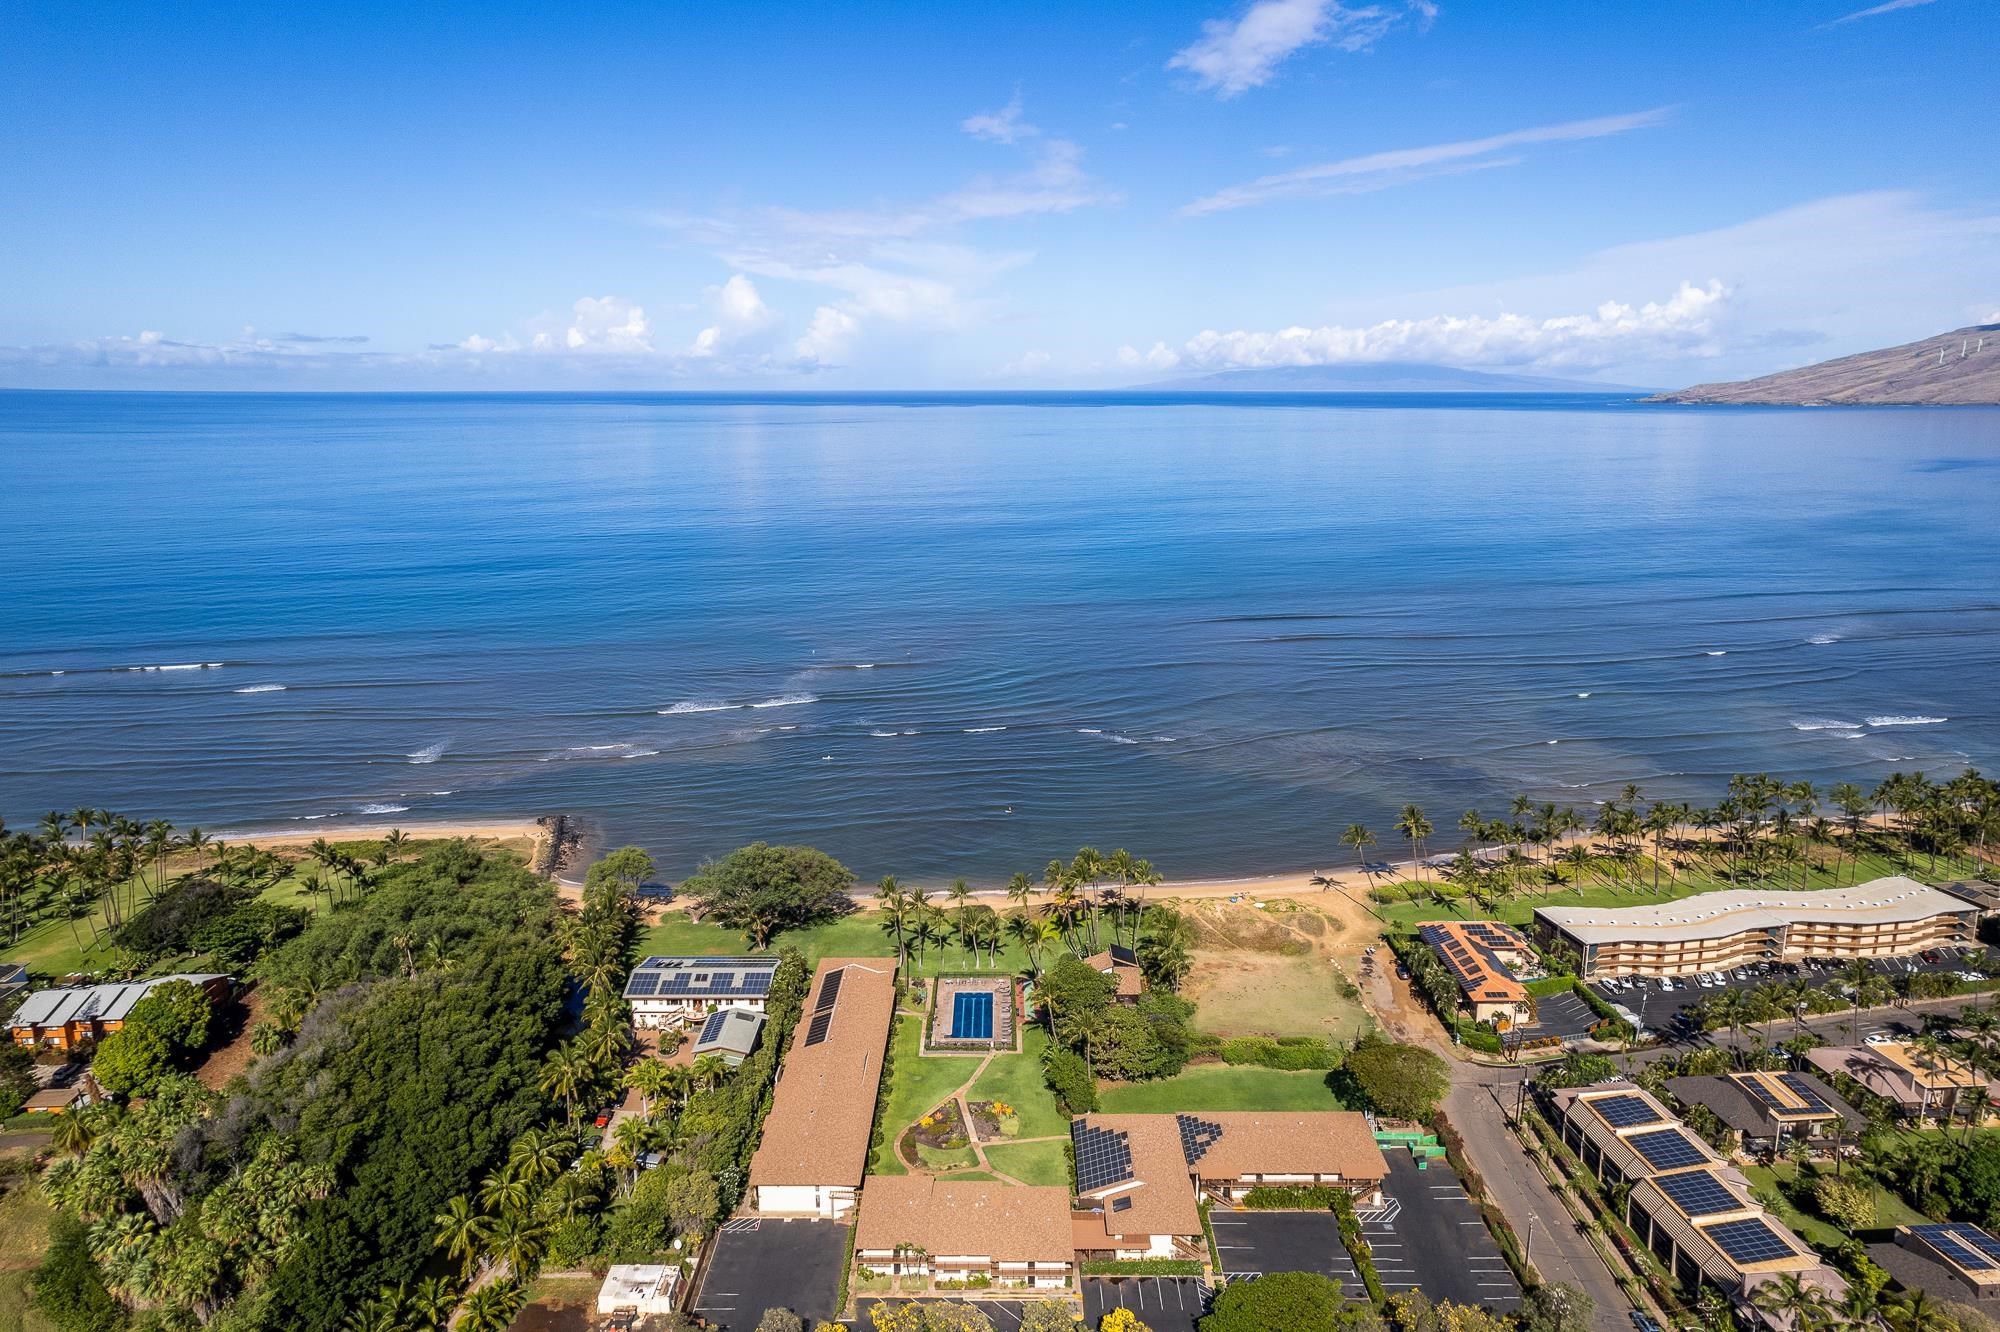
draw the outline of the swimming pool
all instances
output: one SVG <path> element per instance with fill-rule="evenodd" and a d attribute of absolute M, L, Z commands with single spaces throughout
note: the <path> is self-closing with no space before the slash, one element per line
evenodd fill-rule
<path fill-rule="evenodd" d="M 984 991 L 976 992 L 962 991 L 954 995 L 950 1038 L 956 1040 L 988 1040 L 992 1039 L 994 998 L 993 993 Z"/>

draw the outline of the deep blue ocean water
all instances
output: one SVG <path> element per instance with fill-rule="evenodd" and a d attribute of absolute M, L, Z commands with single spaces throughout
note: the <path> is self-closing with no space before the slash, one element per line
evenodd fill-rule
<path fill-rule="evenodd" d="M 1873 783 L 1896 768 L 1946 774 L 2000 755 L 2000 410 L 1690 410 L 1585 398 L 998 396 L 830 397 L 104 395 L 0 393 L 0 815 L 15 826 L 83 803 L 215 829 L 578 812 L 601 840 L 644 842 L 674 874 L 753 838 L 815 842 L 866 875 L 1001 877 L 1085 844 L 1128 847 L 1176 876 L 1271 871 L 1337 863 L 1339 831 L 1362 820 L 1389 845 L 1395 808 L 1416 800 L 1446 832 L 1468 805 L 1499 815 L 1513 793 L 1586 805 L 1635 780 L 1650 794 L 1712 801 L 1733 770 Z"/>

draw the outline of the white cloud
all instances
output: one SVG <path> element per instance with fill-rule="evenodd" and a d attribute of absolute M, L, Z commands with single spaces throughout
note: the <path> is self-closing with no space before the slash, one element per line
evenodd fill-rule
<path fill-rule="evenodd" d="M 1935 0 L 1886 0 L 1886 2 L 1841 16 L 1826 23 L 1818 25 L 1822 29 L 1840 26 L 1859 20 L 1930 4 Z"/>
<path fill-rule="evenodd" d="M 1024 120 L 1021 95 L 1018 88 L 1007 105 L 998 111 L 974 114 L 961 121 L 960 128 L 973 137 L 993 142 L 1011 145 L 1023 138 L 1037 136 L 1041 130 Z"/>
<path fill-rule="evenodd" d="M 689 354 L 699 357 L 712 357 L 725 350 L 768 340 L 780 322 L 779 317 L 765 303 L 749 278 L 739 273 L 720 286 L 709 288 L 707 294 L 716 321 L 698 332 Z"/>
<path fill-rule="evenodd" d="M 562 344 L 571 351 L 649 352 L 653 350 L 649 323 L 642 308 L 621 297 L 607 296 L 599 298 L 583 297 L 574 302 L 572 320 L 562 335 Z M 552 341 L 545 332 L 537 336 L 534 346 L 546 349 Z"/>
<path fill-rule="evenodd" d="M 1205 370 L 1323 365 L 1356 362 L 1409 361 L 1464 366 L 1523 366 L 1593 370 L 1633 360 L 1712 355 L 1716 353 L 1716 319 L 1729 295 L 1719 281 L 1699 286 L 1684 281 L 1668 300 L 1637 305 L 1605 300 L 1591 312 L 1538 319 L 1507 313 L 1494 316 L 1437 315 L 1425 318 L 1387 320 L 1368 327 L 1298 326 L 1271 331 L 1203 331 L 1175 349 L 1160 343 L 1143 356 L 1130 347 L 1120 349 L 1120 362 L 1158 369 L 1186 368 Z"/>
<path fill-rule="evenodd" d="M 993 372 L 996 377 L 1017 378 L 1032 376 L 1046 370 L 1051 363 L 1052 357 L 1048 352 L 1038 349 L 1030 349 L 1014 360 L 999 367 Z"/>
<path fill-rule="evenodd" d="M 1302 48 L 1329 43 L 1349 53 L 1368 49 L 1411 13 L 1426 28 L 1438 11 L 1434 0 L 1415 0 L 1401 8 L 1375 4 L 1351 8 L 1334 0 L 1256 0 L 1237 18 L 1205 21 L 1201 38 L 1173 55 L 1166 68 L 1192 73 L 1198 86 L 1226 99 L 1269 82 L 1278 66 Z"/>
<path fill-rule="evenodd" d="M 1371 192 L 1436 176 L 1516 164 L 1520 158 L 1505 155 L 1511 150 L 1544 143 L 1598 139 L 1658 125 L 1671 116 L 1671 107 L 1534 127 L 1469 140 L 1378 152 L 1268 175 L 1196 199 L 1179 210 L 1184 217 L 1242 208 L 1279 199 Z"/>
<path fill-rule="evenodd" d="M 834 306 L 824 305 L 817 308 L 805 333 L 794 345 L 794 354 L 802 362 L 818 366 L 836 363 L 845 355 L 860 331 L 860 322 L 847 312 Z"/>

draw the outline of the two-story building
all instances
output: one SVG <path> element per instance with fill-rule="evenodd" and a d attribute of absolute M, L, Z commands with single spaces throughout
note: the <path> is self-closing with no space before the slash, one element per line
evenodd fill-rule
<path fill-rule="evenodd" d="M 904 1277 L 928 1277 L 935 1281 L 987 1280 L 994 1286 L 1060 1290 L 1070 1285 L 1075 1273 L 1069 1194 L 1066 1188 L 941 1180 L 919 1175 L 867 1177 L 863 1187 L 854 1239 L 855 1261 L 862 1269 Z"/>
<path fill-rule="evenodd" d="M 652 1029 L 682 1024 L 707 1015 L 723 1007 L 735 1007 L 761 1013 L 766 1007 L 771 983 L 780 961 L 777 957 L 649 956 L 634 967 L 628 976 L 623 995 L 632 1008 L 635 1026 Z"/>
<path fill-rule="evenodd" d="M 205 992 L 215 1004 L 225 1001 L 230 993 L 231 978 L 217 974 L 181 974 L 136 981 L 44 989 L 26 997 L 8 1021 L 11 1041 L 17 1045 L 71 1049 L 84 1042 L 94 1042 L 122 1028 L 132 1006 L 161 985 L 176 981 L 190 983 Z"/>

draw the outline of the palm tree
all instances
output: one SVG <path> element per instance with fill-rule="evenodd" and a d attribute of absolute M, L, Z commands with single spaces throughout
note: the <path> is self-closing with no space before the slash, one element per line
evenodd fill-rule
<path fill-rule="evenodd" d="M 1823 1324 L 1830 1312 L 1828 1298 L 1819 1288 L 1802 1283 L 1796 1273 L 1786 1272 L 1758 1287 L 1749 1300 L 1753 1306 L 1782 1320 L 1788 1320 L 1793 1332 L 1806 1332 Z"/>
<path fill-rule="evenodd" d="M 1377 837 L 1361 823 L 1354 823 L 1349 826 L 1339 839 L 1341 844 L 1353 850 L 1366 873 L 1365 849 L 1377 843 Z"/>
<path fill-rule="evenodd" d="M 1958 1325 L 1941 1306 L 1920 1288 L 1912 1288 L 1895 1296 L 1883 1312 L 1886 1320 L 1894 1332 L 1949 1332 Z"/>
<path fill-rule="evenodd" d="M 648 1116 L 652 1115 L 654 1103 L 665 1094 L 668 1080 L 667 1071 L 669 1066 L 663 1061 L 655 1058 L 642 1060 L 626 1073 L 623 1084 L 629 1089 L 637 1091 L 641 1095 L 642 1113 Z"/>
<path fill-rule="evenodd" d="M 965 879 L 959 878 L 954 880 L 947 894 L 956 910 L 956 918 L 957 932 L 963 946 L 969 946 L 967 923 L 967 914 L 972 901 L 972 892 Z"/>
<path fill-rule="evenodd" d="M 1007 897 L 1021 910 L 1025 912 L 1035 891 L 1033 883 L 1028 875 L 1017 871 L 1010 877 L 1006 890 Z"/>
<path fill-rule="evenodd" d="M 525 1291 L 518 1282 L 509 1279 L 494 1282 L 472 1291 L 460 1305 L 457 1326 L 460 1332 L 506 1332 L 525 1304 Z"/>
<path fill-rule="evenodd" d="M 899 969 L 906 963 L 904 932 L 908 919 L 908 900 L 894 875 L 885 875 L 879 882 L 873 899 L 883 913 L 885 930 L 892 933 L 896 941 Z"/>
<path fill-rule="evenodd" d="M 1424 842 L 1435 829 L 1420 807 L 1414 804 L 1405 804 L 1395 825 L 1395 829 L 1408 840 L 1411 848 L 1413 877 L 1423 878 L 1422 851 Z"/>
<path fill-rule="evenodd" d="M 567 1119 L 573 1123 L 575 1119 L 575 1099 L 589 1083 L 592 1071 L 587 1059 L 575 1044 L 571 1042 L 552 1051 L 545 1061 L 539 1083 L 541 1091 L 564 1102 Z"/>
<path fill-rule="evenodd" d="M 492 1227 L 490 1219 L 476 1209 L 470 1199 L 461 1194 L 452 1198 L 434 1219 L 435 1247 L 445 1250 L 448 1257 L 460 1260 L 462 1274 L 469 1276 L 483 1252 Z"/>

